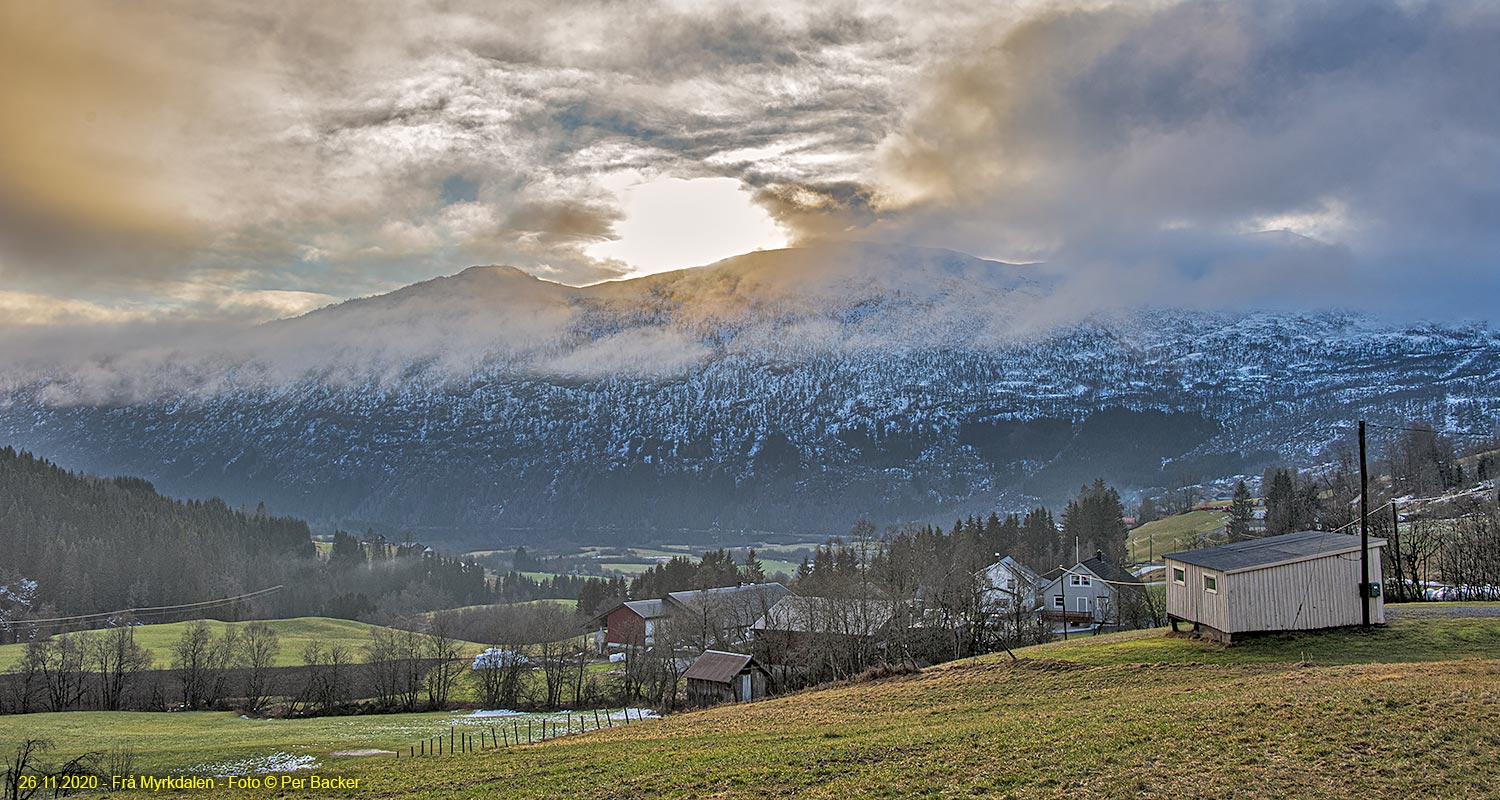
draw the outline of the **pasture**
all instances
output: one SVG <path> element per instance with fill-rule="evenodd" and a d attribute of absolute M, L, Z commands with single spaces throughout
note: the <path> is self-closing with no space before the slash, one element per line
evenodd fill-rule
<path fill-rule="evenodd" d="M 1225 512 L 1210 510 L 1201 510 L 1166 517 L 1140 526 L 1130 531 L 1127 536 L 1127 560 L 1132 563 L 1160 560 L 1163 554 L 1198 548 L 1197 540 L 1200 535 L 1212 533 L 1223 527 L 1229 521 L 1229 515 Z"/>
<path fill-rule="evenodd" d="M 325 645 L 341 644 L 355 652 L 369 641 L 371 632 L 381 627 L 350 620 L 321 617 L 303 617 L 298 618 L 264 621 L 278 633 L 280 648 L 274 666 L 285 667 L 302 665 L 301 654 L 307 644 L 315 642 Z M 179 622 L 136 626 L 135 641 L 152 653 L 155 666 L 162 669 L 170 666 L 172 649 L 190 622 Z M 25 644 L 0 645 L 0 671 L 7 670 L 18 664 L 24 656 Z M 221 636 L 224 628 L 243 628 L 249 622 L 224 622 L 209 620 L 209 625 L 215 637 Z M 469 656 L 482 652 L 486 645 L 472 642 L 462 642 L 462 655 Z"/>
<path fill-rule="evenodd" d="M 1225 648 L 1143 632 L 1032 648 L 1020 662 L 992 655 L 874 682 L 856 682 L 760 702 L 722 707 L 520 747 L 415 761 L 375 758 L 325 763 L 330 773 L 354 776 L 379 796 L 397 798 L 682 798 L 1003 796 L 1022 798 L 1213 797 L 1492 796 L 1500 770 L 1500 661 L 1493 660 L 1500 619 L 1466 621 L 1436 642 L 1457 652 L 1436 654 L 1415 621 L 1392 626 L 1377 647 L 1363 647 L 1357 631 L 1328 632 L 1319 650 L 1309 642 L 1270 642 L 1262 649 Z M 1335 663 L 1346 646 L 1356 651 L 1344 661 L 1381 657 L 1368 663 Z M 1301 653 L 1319 651 L 1325 661 L 1301 662 Z"/>

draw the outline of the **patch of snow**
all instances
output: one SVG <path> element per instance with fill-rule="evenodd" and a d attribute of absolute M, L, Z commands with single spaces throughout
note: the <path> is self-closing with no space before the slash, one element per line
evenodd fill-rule
<path fill-rule="evenodd" d="M 241 776 L 255 774 L 288 772 L 309 769 L 315 769 L 321 766 L 313 755 L 294 755 L 283 752 L 277 752 L 267 756 L 236 761 L 201 764 L 186 770 L 190 773 L 208 775 L 216 777 Z"/>

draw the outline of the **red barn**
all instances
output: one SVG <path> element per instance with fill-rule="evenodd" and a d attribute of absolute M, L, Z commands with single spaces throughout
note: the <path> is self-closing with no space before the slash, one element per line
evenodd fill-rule
<path fill-rule="evenodd" d="M 620 646 L 648 646 L 653 644 L 658 621 L 667 615 L 664 602 L 658 599 L 623 602 L 594 619 L 601 625 L 595 636 L 596 643 L 601 650 L 611 645 Z"/>

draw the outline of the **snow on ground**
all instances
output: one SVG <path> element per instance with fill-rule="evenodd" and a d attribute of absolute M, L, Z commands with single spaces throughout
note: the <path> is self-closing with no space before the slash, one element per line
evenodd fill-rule
<path fill-rule="evenodd" d="M 255 774 L 287 772 L 308 769 L 315 769 L 321 766 L 315 757 L 310 755 L 294 755 L 283 752 L 277 752 L 267 756 L 236 761 L 200 764 L 187 770 L 190 774 L 201 774 L 216 777 L 239 776 Z"/>

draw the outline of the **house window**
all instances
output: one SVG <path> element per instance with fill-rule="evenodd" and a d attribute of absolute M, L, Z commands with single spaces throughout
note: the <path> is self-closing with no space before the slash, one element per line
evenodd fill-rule
<path fill-rule="evenodd" d="M 1210 575 L 1204 575 L 1203 579 L 1205 592 L 1214 593 L 1218 593 L 1216 576 Z"/>
<path fill-rule="evenodd" d="M 1172 571 L 1173 573 L 1173 583 L 1180 585 L 1185 585 L 1185 568 L 1178 568 L 1174 567 Z"/>
<path fill-rule="evenodd" d="M 1077 587 L 1086 587 L 1091 585 L 1091 581 L 1089 576 L 1085 575 L 1072 574 L 1070 577 L 1070 585 Z"/>
<path fill-rule="evenodd" d="M 1054 607 L 1057 609 L 1064 609 L 1064 599 L 1062 595 L 1055 595 L 1053 599 L 1054 603 Z"/>

